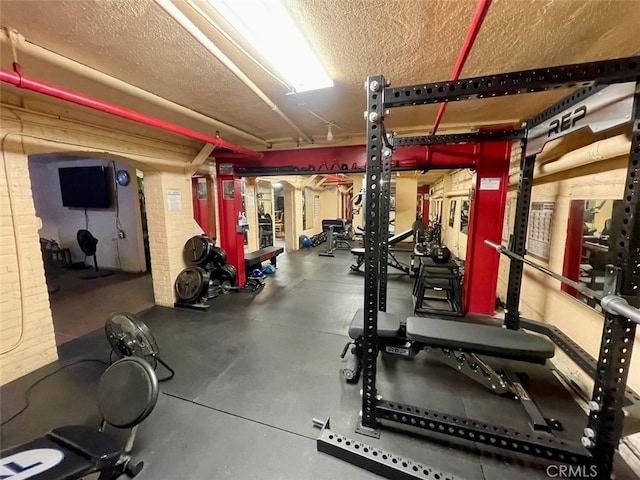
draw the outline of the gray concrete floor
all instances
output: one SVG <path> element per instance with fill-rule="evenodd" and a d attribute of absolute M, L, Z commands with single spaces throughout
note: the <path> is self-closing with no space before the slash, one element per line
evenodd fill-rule
<path fill-rule="evenodd" d="M 335 258 L 317 257 L 323 246 L 279 256 L 277 273 L 269 277 L 262 293 L 232 293 L 212 300 L 209 313 L 154 307 L 138 314 L 156 336 L 162 358 L 176 369 L 176 378 L 161 384 L 161 394 L 156 409 L 140 428 L 133 452 L 147 463 L 140 480 L 277 479 L 364 479 L 380 477 L 316 451 L 317 430 L 312 427 L 311 419 L 331 417 L 332 430 L 465 479 L 547 479 L 545 460 L 505 452 L 469 442 L 385 427 L 379 440 L 359 436 L 353 432 L 361 406 L 360 385 L 346 385 L 338 372 L 343 364 L 338 355 L 347 340 L 348 322 L 363 302 L 363 275 L 350 273 L 351 254 L 337 250 Z M 411 360 L 381 354 L 378 365 L 378 389 L 385 399 L 527 430 L 527 419 L 516 402 L 496 395 L 422 354 Z M 99 418 L 94 398 L 96 386 L 104 366 L 96 362 L 84 362 L 69 367 L 40 382 L 31 392 L 29 409 L 1 428 L 2 449 L 18 445 L 63 424 L 98 424 Z M 60 360 L 1 388 L 0 418 L 6 419 L 24 405 L 26 388 L 62 366 L 83 359 L 108 360 L 110 350 L 102 331 L 95 331 L 60 346 Z M 531 393 L 546 416 L 561 419 L 566 429 L 557 436 L 577 440 L 587 420 L 548 368 L 512 362 L 514 369 L 528 372 Z M 389 275 L 389 311 L 405 317 L 411 314 L 411 279 L 401 273 Z M 634 478 L 620 461 L 616 466 L 617 479 Z M 123 310 L 123 303 L 114 299 L 111 310 Z M 107 313 L 93 315 L 104 323 Z"/>

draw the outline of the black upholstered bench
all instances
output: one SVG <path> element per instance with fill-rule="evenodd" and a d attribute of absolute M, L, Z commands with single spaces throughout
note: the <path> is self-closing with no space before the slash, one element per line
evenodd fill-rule
<path fill-rule="evenodd" d="M 467 323 L 453 320 L 446 320 L 424 317 L 408 317 L 405 326 L 401 324 L 395 315 L 385 312 L 378 312 L 377 343 L 380 351 L 411 357 L 422 351 L 428 352 L 431 357 L 449 366 L 495 393 L 501 395 L 507 395 L 519 401 L 525 409 L 534 430 L 550 432 L 553 427 L 538 409 L 517 375 L 505 366 L 498 373 L 478 355 L 483 355 L 531 363 L 543 364 L 554 355 L 554 345 L 545 338 L 519 331 L 504 329 L 496 326 Z M 349 346 L 353 344 L 352 353 L 341 372 L 349 384 L 357 382 L 360 374 L 364 348 L 364 310 L 360 309 L 355 314 L 349 327 L 349 336 L 354 340 L 346 345 L 341 355 L 344 359 Z"/>
<path fill-rule="evenodd" d="M 532 363 L 544 364 L 546 360 L 554 356 L 554 345 L 546 339 L 535 335 L 528 334 L 521 330 L 515 331 L 492 326 L 429 318 L 417 317 L 408 317 L 406 325 L 406 335 L 409 340 L 432 347 L 464 351 L 477 354 L 510 359 Z"/>
<path fill-rule="evenodd" d="M 246 270 L 248 275 L 255 269 L 262 269 L 262 262 L 269 260 L 272 265 L 276 268 L 276 257 L 285 251 L 282 247 L 269 246 L 247 254 L 245 257 L 245 262 Z"/>

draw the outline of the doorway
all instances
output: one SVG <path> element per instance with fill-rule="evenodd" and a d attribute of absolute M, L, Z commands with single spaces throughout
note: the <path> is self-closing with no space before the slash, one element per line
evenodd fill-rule
<path fill-rule="evenodd" d="M 113 311 L 138 312 L 155 304 L 151 276 L 148 271 L 145 255 L 141 203 L 136 170 L 120 160 L 85 158 L 63 154 L 40 154 L 28 156 L 28 166 L 35 213 L 43 225 L 39 231 L 42 254 L 57 346 L 103 327 L 105 321 Z M 95 241 L 93 255 L 85 246 L 86 234 L 78 234 L 87 231 Z M 66 175 L 77 176 L 77 182 L 65 183 Z M 89 188 L 82 189 L 77 186 L 89 184 Z"/>

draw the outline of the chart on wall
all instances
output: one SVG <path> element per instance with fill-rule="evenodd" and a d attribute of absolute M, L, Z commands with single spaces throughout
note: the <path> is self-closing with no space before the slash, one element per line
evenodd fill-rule
<path fill-rule="evenodd" d="M 549 259 L 553 213 L 555 206 L 555 202 L 532 202 L 530 211 L 526 250 L 528 254 L 546 261 Z"/>
<path fill-rule="evenodd" d="M 509 220 L 510 215 L 511 199 L 507 197 L 505 208 L 503 223 L 502 238 L 503 242 L 508 242 L 510 237 Z"/>

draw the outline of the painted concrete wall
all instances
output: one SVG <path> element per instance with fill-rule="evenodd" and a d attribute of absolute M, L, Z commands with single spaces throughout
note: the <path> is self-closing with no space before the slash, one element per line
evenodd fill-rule
<path fill-rule="evenodd" d="M 391 212 L 391 216 L 395 216 L 395 234 L 398 234 L 411 228 L 416 219 L 417 207 L 417 179 L 414 177 L 401 177 L 395 178 L 395 212 Z M 411 236 L 405 241 L 409 242 L 413 240 Z"/>
<path fill-rule="evenodd" d="M 42 221 L 41 237 L 55 239 L 62 248 L 69 248 L 74 262 L 81 262 L 85 257 L 77 242 L 76 236 L 77 230 L 86 228 L 98 239 L 97 256 L 100 267 L 133 272 L 137 272 L 146 270 L 142 245 L 142 233 L 138 195 L 135 179 L 135 171 L 122 162 L 115 162 L 115 170 L 128 170 L 132 179 L 128 186 L 117 186 L 117 210 L 116 203 L 115 186 L 111 188 L 111 207 L 104 209 L 87 209 L 88 227 L 85 222 L 85 209 L 64 207 L 62 203 L 58 169 L 67 167 L 108 166 L 107 175 L 114 176 L 114 169 L 108 160 L 87 159 L 69 160 L 59 160 L 53 155 L 34 155 L 28 160 L 36 214 Z M 118 228 L 125 232 L 125 238 L 119 239 L 117 235 Z M 119 218 L 119 228 L 116 223 L 116 214 Z M 92 263 L 92 259 L 87 259 L 88 264 Z"/>

